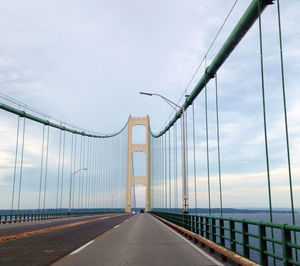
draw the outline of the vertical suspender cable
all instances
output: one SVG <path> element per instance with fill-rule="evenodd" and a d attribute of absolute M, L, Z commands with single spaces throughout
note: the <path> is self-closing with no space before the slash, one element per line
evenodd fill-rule
<path fill-rule="evenodd" d="M 95 205 L 98 210 L 99 206 L 99 190 L 98 192 L 99 188 L 99 165 L 98 161 L 99 157 L 99 139 L 95 139 L 96 147 L 95 161 L 96 175 L 95 193 L 95 198 L 96 202 L 94 203 L 97 205 Z"/>
<path fill-rule="evenodd" d="M 269 206 L 270 216 L 270 220 L 272 223 L 273 219 L 272 208 L 271 194 L 270 173 L 269 161 L 268 144 L 267 128 L 266 115 L 265 93 L 264 80 L 264 72 L 263 57 L 262 36 L 261 15 L 260 5 L 258 5 L 259 19 L 259 26 L 260 56 L 261 76 L 262 96 L 263 106 L 263 110 L 264 130 L 265 150 L 266 162 L 267 173 L 268 189 Z"/>
<path fill-rule="evenodd" d="M 263 104 L 263 111 L 264 131 L 265 149 L 266 163 L 267 171 L 268 191 L 269 206 L 270 216 L 270 221 L 273 222 L 272 203 L 271 191 L 270 174 L 269 158 L 268 147 L 267 123 L 266 118 L 266 108 L 265 97 L 264 76 L 264 69 L 263 54 L 262 33 L 261 13 L 260 4 L 258 5 L 259 23 L 259 35 L 260 55 L 261 75 L 262 96 Z M 272 244 L 273 252 L 275 255 L 275 245 L 273 241 Z M 274 238 L 274 232 L 272 227 L 271 232 L 273 240 Z M 275 258 L 273 258 L 274 265 L 276 263 Z"/>
<path fill-rule="evenodd" d="M 91 175 L 89 187 L 89 204 L 90 208 L 93 208 L 94 201 L 93 199 L 94 193 L 93 195 L 94 187 L 94 181 L 95 175 L 94 166 L 94 162 L 95 154 L 94 156 L 95 150 L 94 138 L 91 138 Z"/>
<path fill-rule="evenodd" d="M 108 184 L 108 206 L 111 210 L 112 204 L 111 206 L 112 201 L 111 190 L 112 177 L 111 179 L 112 162 L 111 157 L 112 159 L 111 153 L 112 155 L 112 147 L 111 138 L 108 139 L 109 145 L 109 149 L 108 147 L 109 156 L 108 154 L 109 160 L 109 167 Z"/>
<path fill-rule="evenodd" d="M 164 143 L 165 141 L 164 149 L 164 153 L 165 169 L 164 183 L 165 191 L 165 212 L 167 208 L 167 134 L 165 134 L 164 137 Z"/>
<path fill-rule="evenodd" d="M 164 209 L 165 205 L 165 190 L 164 183 L 165 171 L 165 167 L 164 150 L 164 139 L 165 135 L 163 135 L 161 139 L 162 143 L 162 172 L 161 179 L 162 199 L 162 209 Z"/>
<path fill-rule="evenodd" d="M 22 180 L 23 168 L 24 152 L 24 146 L 25 136 L 25 132 L 26 126 L 25 128 L 26 122 L 26 120 L 24 116 L 23 123 L 23 131 L 22 140 L 21 157 L 20 171 L 19 184 L 19 189 L 18 198 L 17 213 L 19 213 L 20 205 L 20 200 L 21 190 Z"/>
<path fill-rule="evenodd" d="M 94 172 L 94 177 L 93 194 L 94 202 L 93 204 L 94 208 L 98 208 L 98 199 L 97 195 L 98 181 L 98 174 L 97 159 L 98 151 L 99 153 L 98 139 L 94 139 Z"/>
<path fill-rule="evenodd" d="M 92 188 L 94 176 L 94 147 L 94 139 L 92 138 L 90 138 L 91 147 L 90 150 L 90 170 L 91 168 L 89 182 L 88 195 L 89 208 L 92 208 L 93 206 L 93 197 Z"/>
<path fill-rule="evenodd" d="M 161 165 L 160 182 L 160 203 L 161 201 L 160 206 L 161 210 L 163 209 L 164 203 L 164 199 L 163 194 L 164 190 L 163 185 L 164 167 L 164 163 L 163 150 L 163 136 L 161 136 L 160 139 L 160 146 L 161 150 L 160 155 L 161 153 L 160 159 Z"/>
<path fill-rule="evenodd" d="M 86 164 L 88 169 L 86 172 L 87 172 L 86 179 L 85 194 L 86 192 L 85 199 L 85 208 L 86 208 L 90 207 L 88 205 L 88 188 L 90 177 L 90 149 L 91 151 L 90 146 L 90 140 L 91 140 L 88 136 L 87 138 L 87 160 Z"/>
<path fill-rule="evenodd" d="M 63 137 L 63 148 L 62 163 L 61 178 L 61 186 L 60 201 L 60 210 L 62 213 L 62 203 L 63 189 L 64 173 L 65 156 L 65 136 L 66 132 L 64 130 Z"/>
<path fill-rule="evenodd" d="M 151 166 L 151 180 L 152 184 L 153 192 L 151 195 L 152 203 L 152 210 L 156 210 L 157 206 L 157 192 L 156 187 L 157 169 L 158 171 L 157 164 L 157 160 L 156 145 L 156 141 L 158 140 L 154 139 L 150 134 L 151 146 L 152 151 L 151 154 L 151 162 L 150 160 Z M 153 174 L 154 172 L 154 176 Z"/>
<path fill-rule="evenodd" d="M 114 160 L 112 158 L 114 158 L 115 155 L 114 138 L 110 138 L 111 144 L 111 159 L 110 162 L 111 166 L 110 179 L 110 197 L 111 201 L 110 206 L 112 211 L 113 208 L 113 204 L 114 198 L 113 190 L 114 174 Z"/>
<path fill-rule="evenodd" d="M 168 144 L 169 148 L 169 208 L 171 212 L 171 159 L 170 144 L 170 130 L 172 129 L 169 129 L 169 146 Z"/>
<path fill-rule="evenodd" d="M 290 198 L 291 202 L 292 218 L 293 225 L 295 225 L 296 224 L 294 207 L 293 192 L 292 176 L 291 163 L 290 155 L 289 140 L 288 122 L 287 111 L 286 97 L 285 86 L 284 64 L 283 59 L 283 55 L 282 34 L 281 25 L 280 4 L 280 0 L 277 0 L 277 9 L 278 25 L 279 39 L 280 51 L 281 73 L 282 92 L 283 100 L 284 113 L 285 123 L 286 147 L 287 153 L 288 171 L 289 175 L 289 180 Z M 297 243 L 296 234 L 295 232 L 294 236 L 295 240 L 295 243 Z M 298 262 L 298 252 L 296 252 L 296 259 Z"/>
<path fill-rule="evenodd" d="M 92 175 L 90 187 L 90 207 L 93 208 L 94 206 L 94 193 L 95 177 L 95 168 L 94 170 L 95 162 L 94 164 L 95 156 L 95 147 L 96 149 L 95 143 L 95 139 L 93 138 L 91 139 L 92 143 L 92 148 L 91 165 L 92 163 L 91 170 L 92 170 L 91 175 Z"/>
<path fill-rule="evenodd" d="M 16 176 L 17 164 L 18 153 L 19 137 L 20 120 L 20 116 L 18 116 L 17 131 L 16 141 L 15 156 L 14 169 L 13 186 L 12 192 L 11 209 L 11 215 L 13 212 L 14 199 L 15 187 Z"/>
<path fill-rule="evenodd" d="M 42 183 L 43 170 L 43 166 L 44 150 L 44 145 L 45 129 L 45 125 L 43 125 L 42 142 L 41 159 L 40 174 L 39 191 L 38 209 L 39 212 L 40 210 L 41 195 Z"/>
<path fill-rule="evenodd" d="M 103 189 L 103 156 L 104 149 L 103 144 L 103 139 L 99 139 L 99 150 L 100 148 L 99 155 L 99 161 L 98 159 L 99 167 L 99 190 L 100 204 L 100 208 L 103 208 L 103 202 L 104 198 Z"/>
<path fill-rule="evenodd" d="M 116 154 L 115 147 L 116 147 L 115 143 L 116 139 L 113 137 L 114 138 L 111 138 L 112 145 L 111 162 L 111 193 L 111 207 L 113 210 L 114 202 L 114 196 L 115 198 L 114 191 L 114 183 L 115 177 L 114 179 L 115 175 L 115 160 L 112 159 L 115 158 Z"/>
<path fill-rule="evenodd" d="M 175 137 L 174 141 L 175 149 L 175 173 L 174 173 L 176 178 L 175 183 L 176 183 L 175 192 L 175 207 L 177 212 L 179 211 L 178 208 L 178 204 L 179 206 L 178 201 L 178 174 L 177 161 L 178 163 L 177 158 L 177 121 L 175 124 Z"/>
<path fill-rule="evenodd" d="M 102 195 L 103 197 L 102 189 L 102 185 L 103 169 L 103 165 L 102 167 L 103 162 L 103 158 L 102 154 L 103 154 L 102 141 L 103 140 L 99 139 L 99 149 L 98 160 L 99 176 L 99 194 L 99 208 L 103 207 L 102 206 Z"/>
<path fill-rule="evenodd" d="M 78 211 L 80 208 L 81 191 L 82 177 L 82 172 L 79 173 L 78 190 Z M 82 157 L 83 141 L 83 136 L 81 136 L 80 139 L 80 151 L 79 166 L 80 170 L 82 167 Z"/>
<path fill-rule="evenodd" d="M 156 207 L 158 210 L 160 207 L 160 175 L 161 170 L 160 157 L 160 138 L 156 139 L 156 154 L 157 158 L 156 163 L 157 163 L 156 180 L 156 196 L 157 200 Z"/>
<path fill-rule="evenodd" d="M 92 194 L 91 195 L 92 198 L 91 203 L 91 207 L 93 208 L 97 207 L 95 205 L 96 200 L 95 202 L 95 197 L 96 181 L 96 173 L 95 164 L 96 166 L 95 162 L 97 147 L 96 143 L 96 139 L 93 139 L 93 177 L 92 181 L 93 181 L 91 185 Z"/>
<path fill-rule="evenodd" d="M 104 158 L 104 170 L 103 181 L 104 197 L 104 208 L 106 208 L 108 207 L 107 200 L 107 184 L 108 168 L 108 163 L 109 165 L 108 156 L 108 151 L 107 144 L 108 146 L 107 140 L 106 138 L 103 142 L 104 146 L 105 149 L 103 154 Z"/>
<path fill-rule="evenodd" d="M 96 160 L 95 162 L 97 174 L 97 178 L 96 191 L 96 196 L 95 194 L 96 200 L 96 205 L 97 211 L 99 211 L 100 205 L 100 160 L 99 162 L 101 149 L 100 146 L 100 139 L 96 139 L 97 150 L 95 160 Z"/>
<path fill-rule="evenodd" d="M 109 167 L 108 169 L 109 165 L 109 160 L 108 155 L 109 157 L 108 150 L 108 142 L 106 139 L 105 144 L 105 155 L 106 153 L 105 160 L 106 158 L 105 167 L 105 179 L 104 181 L 105 185 L 104 189 L 105 193 L 105 207 L 107 210 L 108 206 L 108 184 L 107 179 L 108 181 Z"/>
<path fill-rule="evenodd" d="M 156 151 L 157 160 L 156 161 L 157 165 L 156 178 L 156 191 L 157 204 L 156 208 L 159 209 L 160 205 L 160 185 L 159 181 L 161 168 L 160 161 L 160 138 L 157 138 Z"/>
<path fill-rule="evenodd" d="M 100 182 L 101 196 L 101 208 L 104 209 L 104 203 L 105 199 L 104 190 L 104 177 L 105 173 L 104 162 L 105 164 L 104 157 L 105 147 L 103 141 L 103 139 L 100 140 L 101 146 L 101 162 L 100 160 L 101 168 L 101 178 Z"/>
<path fill-rule="evenodd" d="M 83 203 L 84 193 L 83 195 L 84 189 L 84 182 L 86 182 L 86 176 L 85 172 L 87 171 L 84 171 L 82 175 L 81 192 L 81 197 L 80 201 L 81 209 L 84 207 Z M 83 141 L 83 147 L 82 164 L 83 168 L 85 168 L 85 146 L 86 139 L 84 136 Z"/>
<path fill-rule="evenodd" d="M 155 202 L 154 204 L 155 198 L 155 184 L 154 186 L 155 178 L 155 173 L 153 169 L 153 159 L 155 158 L 152 156 L 156 154 L 154 154 L 153 145 L 154 145 L 152 137 L 150 136 L 150 168 L 151 177 L 153 177 L 150 180 L 150 188 L 151 194 L 150 192 L 151 198 L 151 205 L 152 211 L 155 207 Z"/>
<path fill-rule="evenodd" d="M 164 190 L 165 192 L 164 185 L 164 177 L 165 173 L 164 164 L 164 134 L 161 138 L 161 142 L 162 154 L 161 160 L 162 166 L 161 183 L 161 187 L 162 199 L 162 208 L 163 210 L 165 205 L 164 194 Z"/>
<path fill-rule="evenodd" d="M 93 163 L 94 156 L 93 155 L 94 151 L 93 138 L 90 138 L 90 167 L 91 171 L 90 172 L 89 182 L 88 191 L 88 196 L 89 208 L 92 208 L 92 187 L 91 187 L 93 183 L 94 174 Z"/>
<path fill-rule="evenodd" d="M 72 208 L 72 204 L 71 206 L 72 202 L 71 203 L 72 196 L 72 188 L 75 179 L 74 177 L 76 176 L 72 176 L 73 168 L 73 152 L 74 138 L 74 134 L 72 134 L 71 139 L 71 149 L 70 166 L 70 183 L 69 200 L 69 210 L 73 209 Z M 72 180 L 73 178 L 74 180 Z"/>
<path fill-rule="evenodd" d="M 43 208 L 43 212 L 45 212 L 46 195 L 47 189 L 47 185 L 48 169 L 48 161 L 49 155 L 48 157 L 49 153 L 49 134 L 50 128 L 48 125 L 47 133 L 47 137 L 46 152 L 45 169 L 44 187 L 44 191 Z"/>
<path fill-rule="evenodd" d="M 186 162 L 186 188 L 188 199 L 190 199 L 189 194 L 189 163 L 188 148 L 189 150 L 188 139 L 188 110 L 185 110 L 186 115 L 185 122 L 185 132 L 186 132 L 185 136 L 185 140 L 186 144 L 185 146 Z"/>
<path fill-rule="evenodd" d="M 207 162 L 207 168 L 208 186 L 208 195 L 209 211 L 209 215 L 211 215 L 211 202 L 210 185 L 210 170 L 209 153 L 209 145 L 208 128 L 208 111 L 207 94 L 207 86 L 205 81 L 205 110 L 206 128 L 206 144 Z M 205 58 L 205 69 L 206 67 L 206 56 Z M 206 75 L 205 76 L 206 78 Z"/>
<path fill-rule="evenodd" d="M 59 187 L 60 177 L 60 168 L 61 152 L 61 129 L 59 132 L 59 151 L 58 166 L 58 170 L 57 185 L 56 201 L 56 211 L 57 213 L 58 203 Z"/>
<path fill-rule="evenodd" d="M 73 159 L 74 157 L 73 166 L 73 172 L 74 174 L 76 170 L 76 166 L 77 144 L 77 136 L 75 133 L 74 138 L 74 155 Z M 72 191 L 72 203 L 71 208 L 74 209 L 74 205 L 75 203 L 74 204 L 75 197 L 74 199 L 75 195 L 75 189 L 76 179 L 74 178 L 72 185 L 73 186 Z"/>
<path fill-rule="evenodd" d="M 192 118 L 193 124 L 192 122 L 193 132 L 193 160 L 194 166 L 193 164 L 194 176 L 194 192 L 195 210 L 196 215 L 197 213 L 197 189 L 196 172 L 196 157 L 195 136 L 195 125 L 194 108 L 194 103 L 193 101 L 192 108 Z"/>
<path fill-rule="evenodd" d="M 173 188 L 172 193 L 173 197 L 172 201 L 173 203 L 172 212 L 174 212 L 175 208 L 175 153 L 174 155 L 175 149 L 174 141 L 175 139 L 175 123 L 172 128 L 173 128 L 172 143 L 172 159 L 173 167 L 172 172 L 173 170 L 171 181 L 172 179 Z"/>
<path fill-rule="evenodd" d="M 88 197 L 89 197 L 88 193 L 88 189 L 91 172 L 90 161 L 90 150 L 91 150 L 90 146 L 91 138 L 89 137 L 87 137 L 87 150 L 86 154 L 87 158 L 86 165 L 88 170 L 86 172 L 86 177 L 85 194 L 85 208 L 89 208 Z"/>
<path fill-rule="evenodd" d="M 218 87 L 217 74 L 215 74 L 215 81 L 216 99 L 216 116 L 217 134 L 217 139 L 218 157 L 218 167 L 219 181 L 219 185 L 220 203 L 220 211 L 222 217 L 223 215 L 222 189 L 221 170 L 220 155 L 220 142 L 219 125 L 219 119 L 218 94 Z"/>

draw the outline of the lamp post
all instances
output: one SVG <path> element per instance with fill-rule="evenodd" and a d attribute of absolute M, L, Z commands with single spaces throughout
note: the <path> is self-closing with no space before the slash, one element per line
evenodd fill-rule
<path fill-rule="evenodd" d="M 89 170 L 86 168 L 82 168 L 75 171 L 76 172 L 71 173 L 70 177 L 70 181 L 69 196 L 69 203 L 68 216 L 70 216 L 71 212 L 71 203 L 72 187 L 72 180 L 75 175 L 79 172 L 83 170 Z"/>
<path fill-rule="evenodd" d="M 161 98 L 173 108 L 176 112 L 178 111 L 176 107 L 180 109 L 182 113 L 182 165 L 183 185 L 183 213 L 186 214 L 188 213 L 188 197 L 187 193 L 186 174 L 186 148 L 185 129 L 185 111 L 184 107 L 182 107 L 173 102 L 165 97 L 159 94 L 154 93 L 140 92 L 140 94 L 150 96 L 157 96 Z"/>

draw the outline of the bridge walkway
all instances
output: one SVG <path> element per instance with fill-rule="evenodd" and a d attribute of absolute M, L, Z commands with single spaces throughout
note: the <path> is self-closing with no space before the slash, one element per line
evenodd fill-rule
<path fill-rule="evenodd" d="M 74 251 L 54 264 L 55 266 L 78 265 L 144 265 L 212 265 L 224 265 L 219 262 L 198 248 L 153 217 L 149 214 L 136 214 L 122 223 L 91 241 L 82 247 Z"/>

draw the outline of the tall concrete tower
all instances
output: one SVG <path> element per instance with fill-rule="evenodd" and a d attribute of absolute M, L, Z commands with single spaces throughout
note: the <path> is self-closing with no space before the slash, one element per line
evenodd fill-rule
<path fill-rule="evenodd" d="M 151 201 L 150 178 L 150 137 L 149 120 L 149 116 L 145 117 L 131 117 L 130 115 L 128 126 L 128 140 L 127 163 L 127 169 L 126 192 L 126 203 L 125 208 L 126 212 L 131 212 L 131 205 L 132 201 L 131 196 L 132 186 L 136 184 L 140 184 L 145 186 L 145 203 L 146 211 L 151 211 Z M 141 152 L 145 153 L 145 176 L 133 176 L 132 170 L 132 154 L 136 152 Z M 132 144 L 132 128 L 137 125 L 141 125 L 145 126 L 146 130 L 146 143 L 142 144 Z"/>

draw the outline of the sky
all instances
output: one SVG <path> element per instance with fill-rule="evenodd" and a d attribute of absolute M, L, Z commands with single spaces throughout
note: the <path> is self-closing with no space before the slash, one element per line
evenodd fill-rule
<path fill-rule="evenodd" d="M 204 63 L 187 89 L 189 82 L 235 1 L 231 0 L 209 1 L 205 0 L 171 1 L 81 1 L 77 0 L 53 1 L 26 1 L 2 0 L 0 14 L 0 91 L 51 116 L 88 130 L 103 133 L 116 132 L 124 126 L 129 116 L 150 116 L 151 130 L 158 133 L 170 118 L 172 111 L 160 98 L 140 96 L 139 91 L 148 91 L 162 94 L 176 102 L 182 103 L 182 95 L 189 94 L 203 74 Z M 220 92 L 220 120 L 222 159 L 222 168 L 224 175 L 224 193 L 230 196 L 226 206 L 232 206 L 241 197 L 240 207 L 245 206 L 253 197 L 253 192 L 261 190 L 253 206 L 266 206 L 265 181 L 265 164 L 263 134 L 258 32 L 257 21 L 218 73 Z M 286 162 L 283 121 L 276 5 L 272 5 L 262 14 L 268 127 L 271 156 L 270 160 L 274 187 L 274 200 L 277 207 L 289 207 L 286 172 Z M 300 145 L 299 91 L 300 53 L 299 45 L 300 35 L 300 23 L 298 19 L 299 0 L 281 1 L 284 54 L 291 152 L 297 206 L 300 207 L 300 183 L 299 179 Z M 199 183 L 204 182 L 205 166 L 203 99 L 203 95 L 196 100 L 196 120 L 198 173 Z M 235 6 L 229 18 L 207 57 L 206 64 L 210 63 L 251 1 L 239 0 Z M 210 116 L 210 138 L 212 174 L 216 181 L 216 145 L 213 82 L 208 85 Z M 136 172 L 140 171 L 141 160 L 137 159 Z M 137 132 L 137 143 L 143 134 Z M 284 200 L 278 196 L 284 192 Z M 217 191 L 217 182 L 212 187 Z M 260 188 L 263 179 L 264 188 Z M 188 116 L 191 122 L 191 111 Z M 236 197 L 230 200 L 232 194 Z"/>

